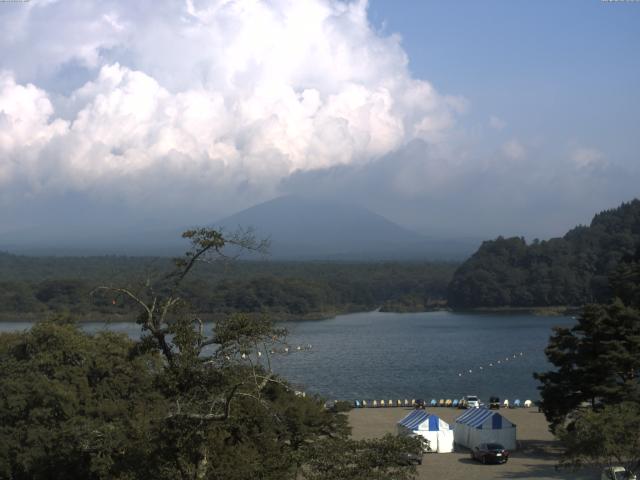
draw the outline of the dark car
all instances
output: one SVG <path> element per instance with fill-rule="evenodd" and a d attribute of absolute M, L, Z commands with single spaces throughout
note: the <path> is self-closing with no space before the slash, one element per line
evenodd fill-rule
<path fill-rule="evenodd" d="M 495 409 L 499 410 L 500 408 L 500 401 L 499 397 L 491 396 L 489 402 L 489 408 L 491 409 Z"/>
<path fill-rule="evenodd" d="M 495 443 L 484 443 L 486 444 L 481 444 L 473 448 L 471 453 L 472 459 L 480 461 L 485 464 L 488 463 L 505 463 L 508 461 L 509 453 L 501 444 Z"/>
<path fill-rule="evenodd" d="M 421 465 L 423 458 L 422 452 L 418 453 L 412 452 L 406 452 L 402 454 L 402 455 L 399 463 L 403 465 Z"/>
<path fill-rule="evenodd" d="M 425 409 L 426 405 L 426 403 L 424 399 L 419 399 L 415 400 L 414 408 L 417 409 Z"/>

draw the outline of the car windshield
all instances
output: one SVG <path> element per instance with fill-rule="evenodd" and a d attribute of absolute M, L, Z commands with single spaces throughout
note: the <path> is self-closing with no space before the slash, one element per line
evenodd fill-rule
<path fill-rule="evenodd" d="M 469 396 L 468 398 L 467 396 L 467 400 L 470 401 L 477 401 L 477 397 L 473 396 Z"/>
<path fill-rule="evenodd" d="M 633 477 L 626 471 L 618 471 L 613 473 L 613 478 L 616 480 L 628 480 Z"/>
<path fill-rule="evenodd" d="M 490 443 L 492 444 L 487 444 L 487 449 L 490 450 L 503 450 L 504 448 L 502 445 L 498 444 Z"/>

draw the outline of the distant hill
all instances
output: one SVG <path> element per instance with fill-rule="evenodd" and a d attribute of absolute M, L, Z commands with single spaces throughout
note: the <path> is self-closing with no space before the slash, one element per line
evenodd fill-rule
<path fill-rule="evenodd" d="M 253 226 L 258 237 L 269 237 L 271 241 L 271 257 L 279 259 L 329 259 L 340 260 L 403 259 L 462 259 L 469 255 L 477 244 L 470 241 L 440 240 L 423 236 L 400 226 L 377 214 L 359 206 L 296 196 L 285 196 L 248 208 L 218 222 L 214 225 L 231 231 L 239 227 Z"/>
<path fill-rule="evenodd" d="M 611 294 L 609 278 L 623 258 L 633 257 L 640 247 L 640 200 L 636 199 L 613 209 L 596 214 L 589 226 L 579 226 L 571 230 L 563 237 L 527 244 L 523 238 L 498 238 L 492 241 L 487 241 L 457 270 L 449 287 L 448 302 L 451 306 L 461 308 L 484 307 L 519 307 L 565 305 L 579 305 L 607 300 Z"/>
<path fill-rule="evenodd" d="M 284 196 L 246 209 L 212 224 L 210 220 L 204 220 L 199 224 L 225 228 L 229 232 L 242 228 L 253 227 L 259 237 L 271 237 L 270 258 L 281 260 L 318 260 L 355 261 L 388 260 L 446 260 L 459 261 L 469 256 L 481 242 L 473 239 L 439 239 L 420 235 L 362 207 L 337 202 L 293 196 Z M 59 224 L 41 225 L 9 233 L 0 234 L 0 251 L 23 255 L 48 256 L 79 256 L 114 255 L 137 256 L 180 256 L 190 245 L 181 237 L 181 233 L 195 225 L 185 225 L 181 228 L 169 227 L 158 221 L 136 223 L 130 220 L 114 225 L 112 221 L 103 223 L 98 219 L 92 219 L 92 223 Z"/>

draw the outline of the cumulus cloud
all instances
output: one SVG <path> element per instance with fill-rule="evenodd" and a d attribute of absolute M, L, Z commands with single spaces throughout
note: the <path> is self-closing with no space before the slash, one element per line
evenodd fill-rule
<path fill-rule="evenodd" d="M 573 148 L 570 153 L 570 158 L 577 167 L 581 169 L 588 169 L 605 166 L 609 163 L 602 152 L 595 148 L 578 146 Z"/>
<path fill-rule="evenodd" d="M 492 129 L 499 130 L 503 130 L 507 125 L 505 121 L 500 118 L 496 116 L 492 115 L 489 119 L 489 125 Z"/>
<path fill-rule="evenodd" d="M 522 160 L 526 156 L 526 152 L 525 148 L 519 141 L 515 139 L 511 139 L 503 145 L 501 149 L 503 154 L 508 158 L 512 160 Z"/>
<path fill-rule="evenodd" d="M 407 67 L 408 61 L 398 36 L 377 34 L 367 22 L 367 1 L 346 2 L 337 0 L 276 0 L 269 2 L 230 0 L 143 1 L 107 0 L 103 2 L 35 0 L 0 13 L 1 64 L 7 68 L 0 77 L 0 182 L 6 194 L 18 185 L 34 194 L 50 191 L 84 191 L 96 194 L 176 201 L 185 185 L 205 198 L 214 198 L 213 192 L 253 191 L 256 197 L 272 195 L 279 181 L 292 173 L 341 165 L 360 165 L 380 157 L 418 138 L 430 145 L 444 142 L 466 104 L 464 99 L 439 93 L 426 81 L 411 77 Z M 81 69 L 83 80 L 68 92 L 55 90 L 59 80 Z"/>

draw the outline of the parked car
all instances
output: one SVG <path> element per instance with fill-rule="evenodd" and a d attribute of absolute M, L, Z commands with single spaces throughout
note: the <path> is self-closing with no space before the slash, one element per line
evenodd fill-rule
<path fill-rule="evenodd" d="M 601 480 L 636 480 L 636 475 L 629 471 L 625 468 L 621 466 L 614 466 L 603 469 L 601 476 Z"/>
<path fill-rule="evenodd" d="M 420 444 L 421 448 L 421 451 L 424 453 L 431 452 L 430 445 L 430 441 L 428 440 L 424 437 L 418 434 L 413 433 L 409 435 L 409 436 L 418 440 Z"/>
<path fill-rule="evenodd" d="M 468 395 L 464 397 L 466 408 L 480 408 L 480 402 L 477 396 L 473 395 Z"/>
<path fill-rule="evenodd" d="M 399 462 L 404 465 L 421 465 L 422 463 L 423 457 L 422 453 L 404 452 Z"/>
<path fill-rule="evenodd" d="M 489 408 L 499 410 L 500 408 L 500 401 L 499 397 L 491 396 L 489 402 Z"/>
<path fill-rule="evenodd" d="M 471 455 L 472 459 L 480 461 L 484 464 L 489 463 L 506 463 L 509 457 L 509 453 L 501 444 L 495 443 L 484 443 L 472 448 Z"/>
<path fill-rule="evenodd" d="M 424 399 L 416 399 L 414 406 L 415 409 L 425 409 L 426 403 Z"/>

